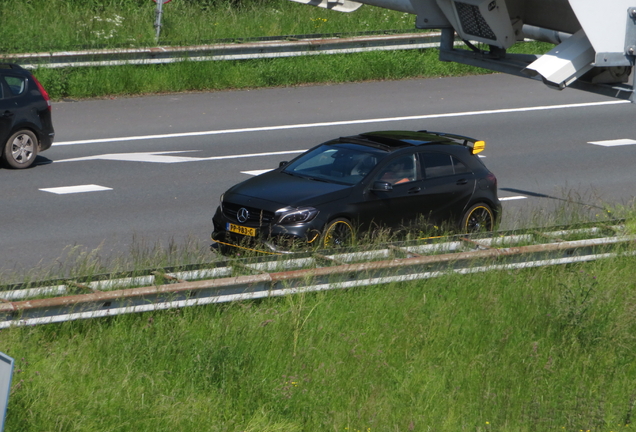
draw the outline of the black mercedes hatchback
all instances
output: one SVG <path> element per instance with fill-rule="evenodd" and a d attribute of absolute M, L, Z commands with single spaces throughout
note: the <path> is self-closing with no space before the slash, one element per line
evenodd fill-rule
<path fill-rule="evenodd" d="M 13 168 L 26 168 L 32 165 L 38 153 L 51 147 L 54 137 L 54 131 L 51 118 L 51 105 L 49 96 L 43 87 L 30 72 L 15 64 L 0 63 L 0 156 L 4 165 Z"/>
<path fill-rule="evenodd" d="M 451 224 L 463 232 L 492 231 L 502 209 L 497 194 L 497 180 L 476 154 L 485 149 L 485 142 L 463 136 L 427 131 L 383 131 L 338 138 L 316 146 L 289 162 L 282 162 L 278 168 L 235 185 L 222 195 L 220 204 L 213 218 L 214 230 L 211 238 L 224 249 L 230 246 L 268 252 L 284 252 L 291 243 L 327 248 L 348 244 L 355 234 L 382 227 L 401 228 L 422 220 L 433 225 Z"/>

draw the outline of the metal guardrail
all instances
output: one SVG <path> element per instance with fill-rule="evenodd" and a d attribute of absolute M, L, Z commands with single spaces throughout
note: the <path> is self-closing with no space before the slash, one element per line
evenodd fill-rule
<path fill-rule="evenodd" d="M 44 53 L 6 54 L 0 56 L 0 61 L 16 63 L 27 69 L 32 69 L 40 67 L 49 68 L 96 66 L 109 66 L 129 64 L 161 64 L 188 61 L 235 60 L 272 58 L 306 55 L 351 53 L 368 51 L 434 48 L 439 47 L 441 33 L 409 33 L 407 34 L 381 35 L 371 35 L 351 37 L 308 38 L 295 40 L 274 40 L 240 43 L 224 43 L 190 46 L 169 46 L 142 48 L 88 50 Z"/>
<path fill-rule="evenodd" d="M 458 236 L 420 242 L 390 244 L 377 249 L 359 252 L 335 252 L 265 257 L 254 262 L 247 260 L 229 260 L 211 268 L 96 281 L 86 283 L 68 282 L 58 285 L 12 290 L 0 292 L 4 302 L 0 304 L 0 327 L 33 325 L 226 302 L 280 296 L 297 293 L 357 287 L 432 278 L 452 273 L 464 274 L 506 269 L 516 269 L 573 263 L 616 257 L 622 254 L 636 255 L 633 247 L 625 252 L 609 249 L 619 244 L 630 245 L 636 243 L 636 235 L 627 235 L 621 224 L 609 226 L 594 226 L 573 230 L 558 230 L 524 233 L 512 232 L 489 238 L 473 238 Z M 67 295 L 78 289 L 86 290 L 87 294 Z M 586 238 L 575 240 L 566 240 L 582 236 Z"/>

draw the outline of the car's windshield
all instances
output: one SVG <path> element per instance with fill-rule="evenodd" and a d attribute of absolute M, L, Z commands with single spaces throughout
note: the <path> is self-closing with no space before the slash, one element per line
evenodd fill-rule
<path fill-rule="evenodd" d="M 360 145 L 347 143 L 323 145 L 307 153 L 288 165 L 282 172 L 323 181 L 352 185 L 359 183 L 377 164 L 384 154 L 384 152 Z"/>

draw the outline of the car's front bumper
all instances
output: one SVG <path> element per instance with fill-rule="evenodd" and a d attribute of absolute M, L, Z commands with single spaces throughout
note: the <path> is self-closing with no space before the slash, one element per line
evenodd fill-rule
<path fill-rule="evenodd" d="M 286 253 L 298 247 L 309 247 L 317 243 L 320 239 L 323 222 L 317 218 L 307 223 L 301 223 L 290 225 L 268 224 L 264 225 L 250 224 L 242 224 L 237 221 L 230 219 L 218 208 L 213 218 L 214 230 L 211 235 L 212 240 L 222 245 L 265 253 Z M 255 231 L 247 235 L 230 231 L 230 224 L 246 228 L 250 231 Z"/>

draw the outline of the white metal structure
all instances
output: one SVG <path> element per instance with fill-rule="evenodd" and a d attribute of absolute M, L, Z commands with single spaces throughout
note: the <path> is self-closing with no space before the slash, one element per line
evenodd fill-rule
<path fill-rule="evenodd" d="M 459 62 L 517 75 L 540 79 L 553 88 L 572 87 L 634 102 L 633 81 L 632 74 L 636 52 L 636 0 L 386 0 L 291 0 L 350 13 L 365 4 L 396 10 L 416 15 L 416 28 L 442 29 L 448 43 L 441 45 L 440 60 Z M 527 38 L 556 43 L 555 48 L 542 57 L 506 53 L 507 48 Z M 454 49 L 452 43 L 454 31 L 465 41 L 474 41 L 489 46 L 485 51 L 467 43 L 471 50 Z"/>

